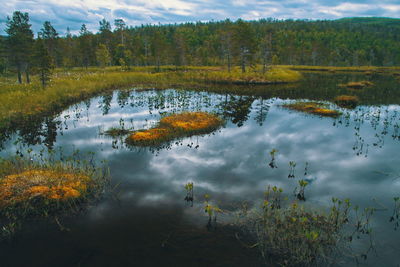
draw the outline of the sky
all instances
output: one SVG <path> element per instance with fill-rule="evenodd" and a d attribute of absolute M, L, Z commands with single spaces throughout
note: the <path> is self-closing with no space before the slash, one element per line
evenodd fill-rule
<path fill-rule="evenodd" d="M 347 1 L 337 0 L 283 0 L 277 1 L 271 0 L 161 0 L 0 0 L 2 8 L 0 10 L 0 34 L 4 34 L 5 24 L 7 16 L 11 16 L 13 12 L 17 10 L 29 13 L 33 29 L 35 33 L 39 31 L 43 22 L 49 20 L 59 33 L 65 33 L 67 26 L 73 32 L 77 32 L 82 24 L 86 24 L 90 31 L 96 32 L 99 27 L 99 21 L 104 18 L 112 22 L 116 19 L 123 19 L 129 27 L 144 24 L 163 24 L 200 21 L 223 20 L 228 18 L 234 20 L 241 18 L 247 20 L 255 20 L 263 18 L 290 19 L 336 19 L 344 17 L 363 17 L 368 16 L 400 18 L 400 0 L 364 0 L 351 0 Z"/>

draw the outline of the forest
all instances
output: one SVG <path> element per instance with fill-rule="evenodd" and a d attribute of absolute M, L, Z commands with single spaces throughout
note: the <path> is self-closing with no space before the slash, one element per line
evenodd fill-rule
<path fill-rule="evenodd" d="M 0 72 L 17 72 L 21 83 L 21 73 L 25 72 L 29 82 L 29 72 L 35 72 L 46 77 L 46 69 L 55 67 L 64 68 L 98 66 L 119 66 L 128 69 L 132 66 L 160 66 L 164 65 L 185 66 L 225 66 L 230 70 L 231 66 L 241 66 L 242 72 L 248 66 L 259 64 L 264 66 L 280 64 L 286 65 L 353 66 L 394 66 L 400 64 L 400 19 L 388 18 L 347 18 L 336 20 L 287 20 L 263 19 L 255 21 L 231 20 L 164 25 L 127 26 L 121 18 L 111 22 L 104 20 L 100 21 L 98 31 L 93 34 L 83 23 L 78 34 L 72 34 L 68 27 L 65 35 L 61 36 L 49 21 L 45 21 L 41 30 L 36 34 L 32 31 L 28 13 L 16 11 L 6 22 L 6 36 L 0 36 Z"/>

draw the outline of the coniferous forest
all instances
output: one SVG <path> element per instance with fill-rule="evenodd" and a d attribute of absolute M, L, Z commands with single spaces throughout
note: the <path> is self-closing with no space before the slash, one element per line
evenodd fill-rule
<path fill-rule="evenodd" d="M 29 19 L 29 14 L 18 12 L 7 18 L 6 36 L 1 37 L 1 55 L 0 68 L 1 72 L 11 69 L 23 71 L 35 66 L 46 65 L 42 61 L 50 60 L 53 67 L 124 66 L 150 66 L 173 65 L 177 66 L 194 65 L 213 66 L 211 65 L 240 66 L 245 60 L 249 65 L 257 64 L 348 66 L 372 65 L 377 66 L 392 66 L 400 64 L 400 20 L 388 18 L 346 18 L 332 21 L 286 20 L 264 19 L 255 21 L 231 20 L 212 22 L 203 22 L 167 25 L 156 25 L 128 26 L 121 18 L 111 22 L 104 20 L 100 21 L 98 31 L 91 33 L 83 23 L 78 34 L 72 34 L 68 28 L 65 35 L 60 35 L 48 20 L 44 22 L 40 32 L 33 33 Z M 43 45 L 47 52 L 42 49 Z"/>

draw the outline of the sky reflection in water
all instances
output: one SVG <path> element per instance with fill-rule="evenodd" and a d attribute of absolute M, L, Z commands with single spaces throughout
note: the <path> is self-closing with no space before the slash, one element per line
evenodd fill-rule
<path fill-rule="evenodd" d="M 202 201 L 204 194 L 209 194 L 220 207 L 231 209 L 244 201 L 256 202 L 261 200 L 266 186 L 275 185 L 282 187 L 287 194 L 291 195 L 299 179 L 307 179 L 311 183 L 306 189 L 307 202 L 328 205 L 332 197 L 351 198 L 352 202 L 364 206 L 377 206 L 377 202 L 388 208 L 389 212 L 377 212 L 374 223 L 377 229 L 380 263 L 393 264 L 400 233 L 391 231 L 393 227 L 388 221 L 394 195 L 398 197 L 400 186 L 400 161 L 398 154 L 400 143 L 398 132 L 400 105 L 376 106 L 362 106 L 352 111 L 342 110 L 344 114 L 338 119 L 326 118 L 290 111 L 279 106 L 289 100 L 233 96 L 194 92 L 167 90 L 166 91 L 116 92 L 112 95 L 95 98 L 88 102 L 77 105 L 63 112 L 58 118 L 58 128 L 54 147 L 61 147 L 67 153 L 73 149 L 96 152 L 96 158 L 108 160 L 114 184 L 118 184 L 118 197 L 122 205 L 118 206 L 107 200 L 92 209 L 84 219 L 92 224 L 110 223 L 110 216 L 117 224 L 124 220 L 132 221 L 135 216 L 141 216 L 134 212 L 122 212 L 129 208 L 138 211 L 146 207 L 161 209 L 173 207 L 180 215 L 207 221 L 199 207 L 189 210 L 184 206 L 183 199 L 185 195 L 183 185 L 190 181 L 194 182 L 195 200 Z M 132 148 L 124 146 L 123 139 L 115 140 L 100 134 L 107 128 L 120 126 L 122 122 L 126 128 L 142 129 L 152 127 L 164 113 L 199 109 L 218 113 L 227 118 L 227 126 L 210 135 L 196 136 L 175 141 L 165 148 L 157 150 L 144 148 Z M 269 167 L 270 157 L 269 153 L 273 148 L 278 150 L 275 161 L 278 168 L 273 169 Z M 288 179 L 290 161 L 296 161 L 295 179 Z M 11 153 L 16 149 L 12 144 L 15 136 L 6 145 L 2 153 Z M 308 163 L 307 177 L 304 175 L 306 162 Z M 371 259 L 371 264 L 375 263 L 377 259 Z"/>

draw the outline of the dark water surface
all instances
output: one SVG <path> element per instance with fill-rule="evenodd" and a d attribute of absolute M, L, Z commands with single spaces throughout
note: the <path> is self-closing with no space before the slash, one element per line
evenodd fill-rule
<path fill-rule="evenodd" d="M 62 224 L 71 231 L 60 231 L 56 223 L 37 223 L 27 226 L 12 239 L 0 244 L 1 266 L 178 266 L 260 266 L 257 250 L 244 247 L 236 238 L 234 229 L 222 226 L 209 232 L 206 228 L 208 218 L 203 209 L 204 195 L 208 194 L 214 204 L 225 210 L 232 211 L 244 202 L 257 203 L 263 199 L 263 192 L 268 185 L 280 186 L 290 198 L 299 179 L 307 179 L 310 184 L 306 189 L 307 203 L 318 206 L 329 206 L 332 197 L 348 198 L 357 205 L 382 209 L 376 212 L 372 222 L 376 252 L 369 254 L 364 266 L 399 266 L 400 231 L 394 231 L 394 225 L 389 219 L 393 211 L 393 197 L 400 196 L 400 83 L 388 76 L 369 77 L 376 85 L 356 92 L 336 86 L 347 81 L 366 79 L 362 75 L 333 74 L 329 75 L 308 75 L 307 80 L 299 84 L 286 86 L 257 87 L 257 97 L 178 90 L 150 91 L 117 91 L 112 94 L 97 97 L 69 108 L 55 118 L 48 118 L 4 139 L 1 155 L 14 154 L 29 147 L 37 151 L 46 146 L 67 154 L 78 148 L 82 152 L 95 152 L 96 159 L 108 161 L 115 193 L 113 197 L 108 197 L 82 215 L 63 220 Z M 143 148 L 127 147 L 121 138 L 114 139 L 101 134 L 106 128 L 123 126 L 127 128 L 141 129 L 152 127 L 165 112 L 193 111 L 198 110 L 216 112 L 227 119 L 226 126 L 213 134 L 181 139 L 160 148 Z M 319 117 L 285 109 L 280 106 L 296 99 L 329 100 L 340 94 L 354 94 L 360 97 L 362 104 L 353 110 L 340 109 L 344 114 L 336 119 Z M 184 185 L 188 182 L 194 182 L 195 205 L 191 207 L 184 202 L 185 192 Z M 275 169 L 269 167 L 271 149 L 277 149 Z M 290 161 L 296 162 L 295 179 L 288 179 Z M 356 243 L 356 249 L 363 249 L 369 244 L 364 240 Z M 356 265 L 351 261 L 345 261 L 343 265 Z"/>

